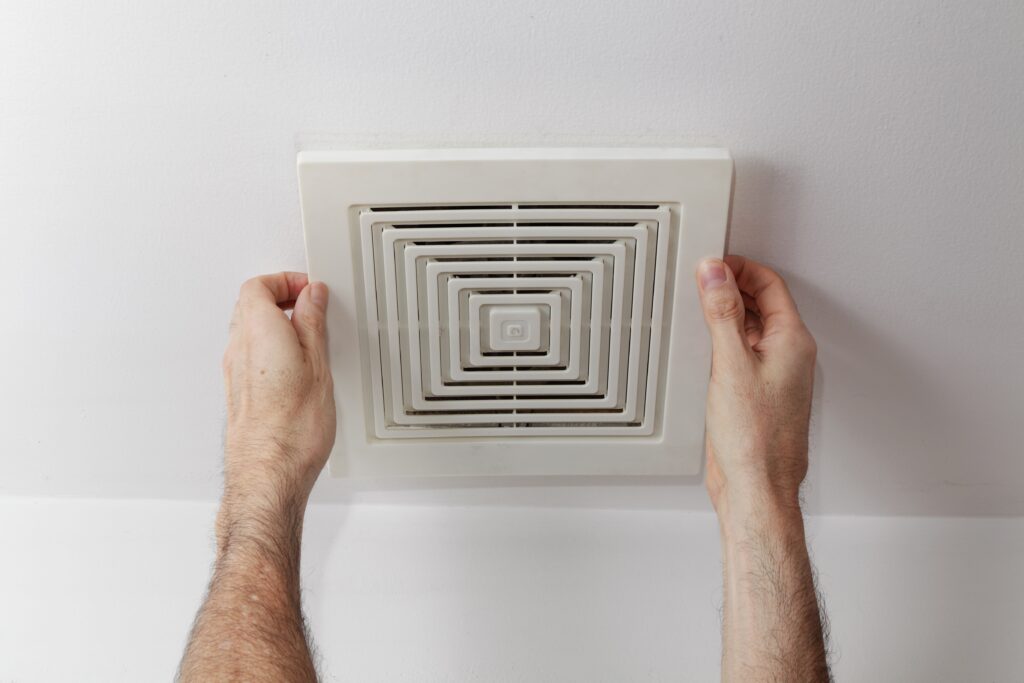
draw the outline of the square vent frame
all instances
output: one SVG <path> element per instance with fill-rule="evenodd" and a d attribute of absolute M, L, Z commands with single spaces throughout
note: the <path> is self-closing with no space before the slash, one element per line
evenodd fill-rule
<path fill-rule="evenodd" d="M 303 151 L 297 160 L 309 276 L 330 288 L 327 328 L 338 415 L 338 435 L 328 464 L 333 477 L 595 475 L 699 475 L 703 461 L 705 401 L 710 365 L 710 343 L 702 318 L 694 273 L 701 258 L 723 255 L 734 167 L 727 150 L 715 148 L 520 149 Z M 519 353 L 510 339 L 505 350 L 491 351 L 479 324 L 481 306 L 499 321 L 511 317 L 511 334 L 557 342 L 559 347 Z M 515 315 L 517 310 L 533 306 L 542 314 Z M 546 320 L 546 330 L 529 329 Z"/>

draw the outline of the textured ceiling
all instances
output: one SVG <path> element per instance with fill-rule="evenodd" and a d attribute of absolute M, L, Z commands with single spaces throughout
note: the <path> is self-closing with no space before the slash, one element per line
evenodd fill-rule
<path fill-rule="evenodd" d="M 831 0 L 758 6 L 719 2 L 516 2 L 208 3 L 33 2 L 0 5 L 0 283 L 8 305 L 0 343 L 0 491 L 16 494 L 209 498 L 217 494 L 222 419 L 219 362 L 237 284 L 253 273 L 304 266 L 294 165 L 296 149 L 329 146 L 721 144 L 730 148 L 738 165 L 729 250 L 766 261 L 785 273 L 821 346 L 808 503 L 814 511 L 877 514 L 1024 514 L 1024 303 L 1024 6 L 1020 2 L 944 3 L 916 0 L 870 7 Z M 695 487 L 524 483 L 495 489 L 494 482 L 413 483 L 354 493 L 337 481 L 322 481 L 316 496 L 434 503 L 704 507 L 704 493 Z"/>

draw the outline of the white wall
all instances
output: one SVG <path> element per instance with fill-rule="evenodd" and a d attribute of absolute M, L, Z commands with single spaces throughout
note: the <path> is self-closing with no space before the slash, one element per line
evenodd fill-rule
<path fill-rule="evenodd" d="M 716 524 L 710 514 L 677 512 L 318 505 L 308 515 L 303 572 L 306 611 L 321 652 L 326 681 L 648 682 L 717 679 L 719 653 L 720 565 Z M 0 681 L 168 681 L 204 588 L 211 562 L 213 505 L 205 503 L 0 500 Z M 1016 681 L 1024 667 L 1024 590 L 1024 519 L 863 518 L 822 517 L 811 520 L 812 547 L 832 623 L 837 681 Z"/>
<path fill-rule="evenodd" d="M 1017 0 L 975 2 L 800 0 L 778 3 L 588 0 L 287 2 L 7 0 L 0 5 L 0 281 L 6 307 L 0 355 L 0 491 L 19 494 L 213 499 L 217 492 L 222 405 L 219 362 L 237 284 L 257 272 L 304 267 L 294 165 L 296 149 L 323 145 L 642 144 L 701 142 L 728 145 L 737 161 L 730 249 L 773 263 L 786 274 L 821 348 L 808 505 L 821 513 L 1024 515 L 1024 421 L 1024 364 L 1018 359 L 1024 316 L 1014 315 L 1024 283 L 1024 87 L 1024 4 Z M 483 497 L 497 504 L 601 504 L 609 495 L 629 506 L 669 505 L 707 510 L 701 491 L 480 486 L 440 492 L 394 492 L 377 500 L 457 504 Z M 349 494 L 334 482 L 322 482 L 317 500 L 343 501 Z"/>
<path fill-rule="evenodd" d="M 257 272 L 304 268 L 294 166 L 296 150 L 324 146 L 720 144 L 732 149 L 737 166 L 730 249 L 772 263 L 786 275 L 820 346 L 807 507 L 820 514 L 933 515 L 935 519 L 825 517 L 814 523 L 818 561 L 834 621 L 841 681 L 1019 680 L 1024 670 L 1021 519 L 948 519 L 957 515 L 1024 515 L 1024 365 L 1021 361 L 1024 224 L 1024 3 L 1014 0 L 976 2 L 799 0 L 777 3 L 590 0 L 286 2 L 8 0 L 0 4 L 0 345 L 0 495 L 195 500 L 191 503 L 0 500 L 0 680 L 164 680 L 172 670 L 209 566 L 211 502 L 218 493 L 222 411 L 219 363 L 237 284 Z M 717 538 L 706 500 L 701 488 L 545 481 L 375 482 L 360 490 L 322 479 L 315 500 L 360 504 L 314 508 L 306 569 L 310 614 L 331 672 L 342 680 L 711 680 L 717 667 Z"/>

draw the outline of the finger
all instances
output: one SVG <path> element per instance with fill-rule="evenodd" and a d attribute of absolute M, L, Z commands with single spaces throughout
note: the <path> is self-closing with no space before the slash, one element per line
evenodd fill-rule
<path fill-rule="evenodd" d="M 321 359 L 326 359 L 327 355 L 326 334 L 326 311 L 328 296 L 327 286 L 321 282 L 314 282 L 302 289 L 296 300 L 292 320 L 292 324 L 295 329 L 300 343 L 304 349 L 313 353 Z"/>
<path fill-rule="evenodd" d="M 759 316 L 748 308 L 745 315 L 745 332 L 747 341 L 751 348 L 755 350 L 762 337 L 763 333 L 763 325 Z"/>
<path fill-rule="evenodd" d="M 744 293 L 741 288 L 741 294 L 746 309 L 755 313 L 759 314 L 759 309 L 757 305 L 756 300 L 750 295 L 745 292 Z"/>
<path fill-rule="evenodd" d="M 746 341 L 745 326 L 745 307 L 734 276 L 726 263 L 719 259 L 706 259 L 699 265 L 697 274 L 701 301 L 705 319 L 712 339 L 713 349 L 713 362 L 717 363 L 721 359 L 736 359 L 748 356 L 752 352 Z"/>
<path fill-rule="evenodd" d="M 291 302 L 295 301 L 308 282 L 307 274 L 295 272 L 282 272 L 280 273 L 259 276 L 246 281 L 241 288 L 238 302 L 243 304 L 264 303 L 270 303 L 276 305 L 287 305 Z"/>
<path fill-rule="evenodd" d="M 780 329 L 803 326 L 794 301 L 784 280 L 773 270 L 753 260 L 740 256 L 731 255 L 726 257 L 726 262 L 734 272 L 739 289 L 754 300 L 764 328 L 764 333 L 768 335 Z"/>

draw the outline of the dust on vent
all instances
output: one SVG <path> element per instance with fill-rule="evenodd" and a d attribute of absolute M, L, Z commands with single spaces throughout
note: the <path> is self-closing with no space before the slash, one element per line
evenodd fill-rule
<path fill-rule="evenodd" d="M 700 469 L 709 350 L 699 311 L 692 271 L 701 257 L 722 253 L 731 179 L 731 161 L 722 150 L 423 150 L 410 152 L 304 152 L 299 165 L 310 277 L 325 281 L 331 290 L 328 330 L 339 411 L 339 438 L 330 462 L 335 475 L 542 474 L 696 474 Z"/>

